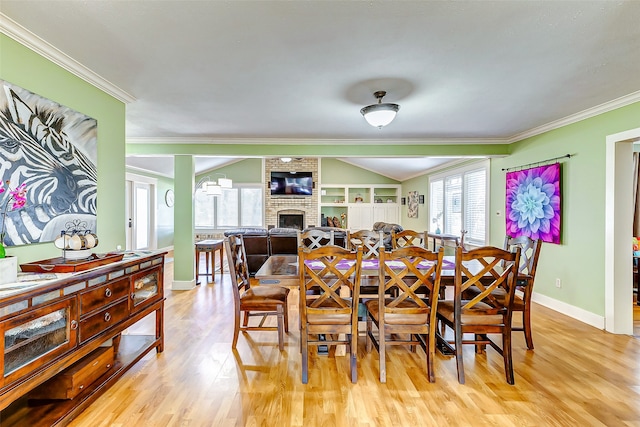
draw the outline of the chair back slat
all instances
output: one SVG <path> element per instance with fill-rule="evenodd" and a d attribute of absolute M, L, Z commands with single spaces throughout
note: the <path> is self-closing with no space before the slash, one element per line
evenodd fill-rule
<path fill-rule="evenodd" d="M 306 249 L 316 249 L 323 246 L 335 244 L 334 234 L 334 230 L 326 231 L 315 229 L 311 229 L 306 231 L 305 231 L 298 234 L 298 247 L 302 247 Z"/>
<path fill-rule="evenodd" d="M 384 250 L 384 236 L 382 231 L 361 230 L 356 232 L 348 234 L 349 249 L 353 250 L 359 246 L 363 247 L 363 259 L 378 258 L 381 250 Z"/>
<path fill-rule="evenodd" d="M 250 287 L 249 273 L 247 267 L 247 259 L 244 247 L 243 236 L 241 235 L 231 235 L 226 238 L 224 244 L 230 270 L 230 275 L 232 280 L 234 291 L 234 298 L 238 298 L 242 292 Z"/>
<path fill-rule="evenodd" d="M 515 290 L 515 280 L 517 276 L 517 268 L 519 264 L 520 252 L 518 247 L 514 253 L 499 248 L 491 247 L 483 247 L 466 252 L 459 245 L 456 249 L 456 262 L 454 284 L 454 297 L 456 316 L 478 307 L 480 303 L 489 304 L 492 308 L 491 312 L 496 314 L 505 312 L 509 309 Z M 472 299 L 464 299 L 464 292 L 473 286 L 478 289 Z M 506 298 L 496 298 L 493 292 L 500 287 L 506 290 Z M 484 304 L 482 310 L 486 310 Z"/>
<path fill-rule="evenodd" d="M 443 255 L 443 249 L 435 253 L 424 248 L 416 246 L 409 246 L 388 252 L 384 251 L 380 252 L 379 271 L 379 307 L 381 307 L 379 315 L 379 322 L 384 322 L 385 316 L 418 314 L 433 315 L 435 322 L 435 317 L 440 286 Z M 428 294 L 427 298 L 423 295 L 426 289 Z"/>
<path fill-rule="evenodd" d="M 516 247 L 520 248 L 520 256 L 519 272 L 530 276 L 534 279 L 542 243 L 541 239 L 533 240 L 526 236 L 513 237 L 505 236 L 504 249 L 510 251 Z"/>
<path fill-rule="evenodd" d="M 309 314 L 330 313 L 354 314 L 357 323 L 357 306 L 359 295 L 361 272 L 362 251 L 360 247 L 355 253 L 339 246 L 323 246 L 316 249 L 299 249 L 299 272 L 300 276 L 301 316 L 303 323 Z M 350 290 L 350 298 L 341 297 L 341 290 L 344 286 Z M 317 294 L 312 298 L 306 298 L 308 291 Z"/>
<path fill-rule="evenodd" d="M 401 248 L 407 246 L 417 246 L 426 248 L 427 240 L 426 232 L 419 232 L 412 230 L 405 230 L 397 232 L 392 230 L 392 248 L 395 249 Z"/>

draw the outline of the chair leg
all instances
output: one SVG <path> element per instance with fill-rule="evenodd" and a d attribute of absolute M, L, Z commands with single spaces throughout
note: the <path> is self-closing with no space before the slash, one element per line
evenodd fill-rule
<path fill-rule="evenodd" d="M 378 340 L 379 354 L 379 374 L 381 383 L 386 383 L 386 340 L 383 324 L 379 324 L 378 329 L 379 336 Z"/>
<path fill-rule="evenodd" d="M 525 337 L 526 342 L 528 350 L 533 350 L 534 348 L 532 336 L 531 325 L 530 314 L 531 308 L 530 301 L 526 301 L 523 312 L 523 316 L 522 320 Z"/>
<path fill-rule="evenodd" d="M 372 332 L 372 321 L 368 314 L 367 316 L 366 327 L 366 350 L 368 353 L 371 352 L 372 344 L 372 340 L 371 336 Z"/>
<path fill-rule="evenodd" d="M 308 381 L 308 335 L 306 329 L 301 329 L 301 342 L 302 364 L 302 383 L 307 385 Z"/>
<path fill-rule="evenodd" d="M 462 333 L 461 329 L 459 325 L 454 327 L 455 339 L 455 349 L 457 366 L 458 380 L 460 384 L 464 384 L 465 380 L 463 360 L 462 343 Z"/>
<path fill-rule="evenodd" d="M 249 317 L 249 311 L 245 311 L 247 312 L 244 312 L 243 325 L 243 327 L 247 327 L 250 315 Z"/>
<path fill-rule="evenodd" d="M 239 334 L 240 326 L 240 310 L 235 310 L 234 323 L 234 334 L 232 344 L 232 348 L 235 349 L 236 347 L 237 342 Z"/>
<path fill-rule="evenodd" d="M 355 384 L 357 381 L 357 340 L 358 334 L 356 332 L 351 334 L 350 341 L 350 362 L 351 382 Z"/>
<path fill-rule="evenodd" d="M 284 329 L 287 334 L 289 331 L 288 312 L 288 304 L 286 300 L 285 299 L 284 310 Z"/>
<path fill-rule="evenodd" d="M 428 334 L 428 339 L 424 341 L 428 344 L 425 352 L 426 354 L 426 359 L 427 373 L 428 379 L 431 383 L 435 382 L 434 364 L 435 352 L 435 328 L 433 328 L 433 331 Z"/>
<path fill-rule="evenodd" d="M 505 368 L 506 379 L 508 384 L 513 385 L 515 381 L 514 380 L 514 376 L 512 360 L 512 352 L 511 335 L 511 331 L 506 328 L 503 332 L 503 346 L 502 351 L 504 360 Z"/>
<path fill-rule="evenodd" d="M 285 325 L 284 324 L 284 320 L 283 305 L 279 305 L 277 308 L 277 323 L 278 321 L 277 328 L 278 336 L 279 350 L 282 351 L 284 350 L 284 329 Z"/>

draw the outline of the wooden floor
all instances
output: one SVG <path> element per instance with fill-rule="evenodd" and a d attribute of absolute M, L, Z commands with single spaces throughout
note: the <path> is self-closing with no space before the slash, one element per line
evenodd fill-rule
<path fill-rule="evenodd" d="M 300 360 L 296 305 L 291 306 L 290 329 L 284 353 L 278 352 L 276 332 L 264 332 L 240 335 L 237 351 L 231 351 L 233 303 L 228 275 L 216 275 L 216 283 L 203 284 L 190 291 L 166 291 L 167 301 L 165 319 L 166 341 L 164 354 L 149 354 L 70 425 L 75 426 L 413 426 L 445 425 L 462 426 L 640 426 L 640 339 L 609 334 L 537 305 L 533 309 L 535 351 L 527 351 L 521 333 L 514 334 L 515 386 L 506 384 L 501 358 L 489 348 L 486 355 L 475 355 L 472 346 L 465 349 L 466 385 L 457 384 L 455 358 L 438 355 L 435 362 L 436 384 L 426 381 L 424 353 L 393 347 L 388 352 L 386 385 L 378 382 L 378 352 L 366 353 L 363 337 L 358 348 L 358 384 L 350 384 L 348 358 L 311 355 L 309 384 L 303 385 L 300 379 Z M 172 269 L 168 263 L 166 282 L 169 287 L 172 280 Z M 140 329 L 153 328 L 151 322 Z"/>

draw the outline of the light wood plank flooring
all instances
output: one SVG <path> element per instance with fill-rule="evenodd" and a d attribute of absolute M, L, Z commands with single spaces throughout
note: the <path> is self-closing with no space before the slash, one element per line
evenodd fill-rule
<path fill-rule="evenodd" d="M 436 355 L 436 384 L 426 380 L 424 352 L 392 347 L 388 351 L 386 385 L 378 382 L 378 352 L 366 353 L 362 337 L 358 351 L 358 384 L 350 384 L 348 358 L 311 355 L 308 386 L 301 383 L 297 306 L 291 305 L 290 329 L 284 353 L 278 352 L 276 332 L 264 332 L 240 335 L 237 352 L 231 350 L 233 306 L 229 277 L 216 275 L 216 282 L 202 285 L 191 291 L 171 291 L 172 270 L 170 262 L 167 269 L 166 341 L 164 354 L 149 354 L 70 425 L 75 427 L 86 426 L 425 426 L 433 425 L 472 426 L 640 426 L 640 339 L 609 334 L 537 305 L 533 309 L 535 351 L 527 351 L 522 334 L 514 333 L 515 386 L 506 384 L 501 357 L 490 348 L 484 355 L 475 355 L 472 345 L 465 349 L 466 385 L 457 384 L 455 358 Z M 153 328 L 151 322 L 138 329 Z"/>

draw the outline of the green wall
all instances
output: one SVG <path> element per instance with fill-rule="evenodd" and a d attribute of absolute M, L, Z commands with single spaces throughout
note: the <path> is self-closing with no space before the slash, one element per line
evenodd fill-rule
<path fill-rule="evenodd" d="M 340 185 L 395 184 L 400 184 L 400 182 L 384 176 L 333 158 L 322 158 L 320 168 L 320 179 L 322 185 L 329 185 L 336 184 Z"/>
<path fill-rule="evenodd" d="M 217 175 L 218 172 L 233 180 L 234 184 L 246 183 L 251 184 L 261 183 L 263 179 L 262 170 L 262 158 L 248 158 L 234 163 L 199 174 L 196 177 L 196 183 L 203 177 L 208 176 L 214 181 L 218 178 L 222 178 L 222 175 Z"/>
<path fill-rule="evenodd" d="M 6 36 L 0 33 L 0 78 L 96 119 L 98 123 L 98 218 L 97 232 L 100 240 L 97 251 L 106 252 L 115 250 L 117 245 L 125 246 L 124 208 L 125 208 L 125 105 L 121 102 Z M 59 256 L 61 252 L 51 243 L 44 243 L 7 248 L 7 254 L 18 256 L 18 262 L 22 263 Z"/>
<path fill-rule="evenodd" d="M 543 161 L 547 159 L 571 154 L 571 158 L 562 160 L 561 184 L 562 202 L 561 245 L 543 244 L 536 276 L 535 291 L 601 316 L 605 315 L 604 287 L 605 191 L 605 136 L 640 127 L 640 102 L 625 107 L 512 144 L 512 156 L 491 160 L 491 218 L 490 222 L 491 244 L 496 245 L 502 244 L 505 228 L 504 217 L 505 191 L 505 172 L 501 169 Z M 555 278 L 561 279 L 562 288 L 555 288 Z M 501 212 L 500 216 L 496 215 L 497 210 Z"/>
<path fill-rule="evenodd" d="M 409 218 L 408 216 L 407 204 L 401 206 L 400 219 L 400 223 L 405 229 L 409 229 L 421 232 L 429 230 L 429 191 L 429 174 L 424 174 L 406 181 L 402 182 L 401 196 L 408 200 L 408 193 L 411 191 L 417 191 L 419 195 L 424 195 L 425 203 L 418 205 L 418 218 Z"/>

